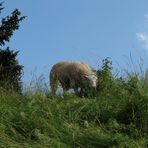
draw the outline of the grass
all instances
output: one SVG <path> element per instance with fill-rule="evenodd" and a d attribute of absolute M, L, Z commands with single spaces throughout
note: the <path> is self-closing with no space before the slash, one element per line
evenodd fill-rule
<path fill-rule="evenodd" d="M 24 93 L 25 94 L 18 94 L 14 92 L 6 91 L 0 89 L 0 147 L 3 148 L 13 147 L 18 148 L 24 147 L 25 148 L 41 148 L 45 147 L 54 148 L 148 148 L 148 86 L 144 79 L 140 78 L 136 75 L 130 74 L 125 78 L 114 78 L 110 72 L 111 68 L 99 70 L 99 82 L 103 85 L 98 87 L 95 96 L 88 95 L 87 97 L 81 98 L 74 95 L 66 94 L 62 97 L 58 96 L 53 96 L 49 91 L 44 94 L 40 91 Z"/>
<path fill-rule="evenodd" d="M 83 148 L 88 147 L 100 147 L 104 148 L 109 147 L 124 147 L 143 148 L 148 146 L 148 103 L 148 96 L 146 92 L 140 96 L 132 94 L 128 96 L 129 94 L 125 92 L 125 94 L 115 94 L 119 97 L 108 96 L 103 97 L 103 93 L 100 97 L 92 98 L 79 98 L 73 95 L 65 95 L 64 98 L 53 96 L 49 94 L 45 96 L 38 92 L 34 94 L 21 95 L 13 93 L 3 92 L 3 90 L 0 94 L 0 114 L 1 112 L 0 121 L 0 147 L 57 147 L 61 148 L 70 147 L 79 147 Z"/>

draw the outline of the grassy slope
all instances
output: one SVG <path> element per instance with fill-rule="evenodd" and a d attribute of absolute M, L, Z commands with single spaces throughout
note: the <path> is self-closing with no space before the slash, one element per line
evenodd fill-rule
<path fill-rule="evenodd" d="M 57 148 L 97 148 L 148 148 L 148 80 L 147 82 L 148 74 L 143 78 L 139 78 L 134 75 L 128 75 L 125 79 L 121 78 L 120 79 L 112 77 L 110 62 L 106 59 L 103 64 L 102 69 L 98 71 L 99 84 L 95 93 L 95 97 L 91 97 L 91 93 L 85 98 L 79 98 L 73 95 L 65 95 L 62 97 L 54 96 L 49 93 L 42 95 L 40 91 L 36 91 L 36 93 L 29 92 L 25 94 L 21 95 L 11 92 L 0 90 L 0 147 L 11 147 L 42 148 L 46 147 Z"/>
<path fill-rule="evenodd" d="M 49 94 L 47 96 L 43 96 L 38 92 L 34 94 L 19 95 L 14 93 L 10 93 L 2 91 L 0 93 L 0 147 L 27 147 L 51 147 L 56 148 L 79 147 L 84 148 L 89 147 L 98 147 L 102 148 L 113 147 L 146 148 L 148 145 L 148 134 L 147 136 L 148 128 L 148 96 L 146 92 L 142 92 L 142 94 L 133 94 L 129 95 L 129 93 L 122 89 L 122 92 L 120 87 L 117 92 L 113 92 L 109 94 L 105 93 L 95 98 L 79 98 L 75 96 L 65 95 L 64 98 L 56 97 Z"/>

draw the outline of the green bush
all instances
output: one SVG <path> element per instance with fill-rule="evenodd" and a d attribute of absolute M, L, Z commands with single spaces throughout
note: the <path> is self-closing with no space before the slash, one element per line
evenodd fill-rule
<path fill-rule="evenodd" d="M 22 91 L 21 90 L 22 84 L 21 79 L 23 66 L 21 64 L 20 66 L 16 58 L 16 57 L 18 53 L 13 51 L 8 48 L 4 50 L 0 50 L 0 86 L 4 88 L 14 90 L 18 92 Z"/>

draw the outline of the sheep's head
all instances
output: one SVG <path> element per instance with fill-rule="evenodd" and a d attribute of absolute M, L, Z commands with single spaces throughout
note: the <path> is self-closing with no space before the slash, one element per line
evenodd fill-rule
<path fill-rule="evenodd" d="M 86 84 L 90 87 L 96 88 L 97 84 L 97 80 L 98 80 L 97 76 L 94 74 L 90 75 L 83 75 L 83 77 L 85 80 L 85 84 L 88 83 Z"/>

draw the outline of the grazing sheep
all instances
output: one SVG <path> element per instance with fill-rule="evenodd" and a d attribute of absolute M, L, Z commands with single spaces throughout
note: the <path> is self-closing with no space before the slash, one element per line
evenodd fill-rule
<path fill-rule="evenodd" d="M 53 65 L 53 66 L 50 73 L 50 84 L 52 92 L 55 94 L 58 86 L 60 83 L 62 87 L 64 92 L 70 89 L 71 88 L 73 88 L 76 94 L 78 94 L 81 96 L 83 95 L 85 90 L 91 88 L 96 88 L 97 82 L 97 78 L 95 74 L 90 67 L 86 64 L 82 62 L 60 62 Z"/>

